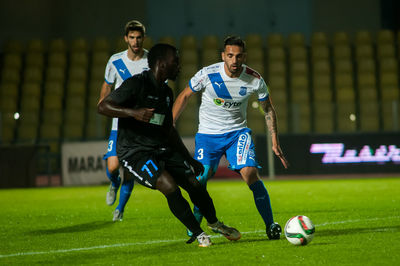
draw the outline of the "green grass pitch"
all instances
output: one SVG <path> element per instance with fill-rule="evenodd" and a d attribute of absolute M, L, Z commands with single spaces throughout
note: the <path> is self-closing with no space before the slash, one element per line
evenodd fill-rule
<path fill-rule="evenodd" d="M 131 198 L 126 208 L 123 222 L 112 223 L 112 212 L 116 205 L 109 207 L 104 203 L 107 186 L 27 189 L 0 189 L 0 265 L 29 264 L 49 265 L 70 264 L 123 265 L 335 265 L 398 265 L 400 258 L 400 178 L 379 178 L 373 179 L 301 180 L 290 180 L 264 181 L 271 197 L 275 220 L 283 226 L 290 217 L 297 215 L 306 215 L 315 223 L 316 229 L 314 240 L 307 246 L 292 246 L 282 235 L 281 240 L 267 241 L 264 225 L 256 209 L 251 192 L 243 181 L 209 181 L 208 188 L 216 207 L 218 217 L 227 224 L 234 226 L 242 232 L 242 239 L 232 242 L 210 232 L 203 220 L 202 227 L 211 235 L 214 245 L 208 248 L 199 248 L 196 243 L 188 245 L 184 226 L 170 213 L 165 199 L 160 193 L 136 184 Z"/>

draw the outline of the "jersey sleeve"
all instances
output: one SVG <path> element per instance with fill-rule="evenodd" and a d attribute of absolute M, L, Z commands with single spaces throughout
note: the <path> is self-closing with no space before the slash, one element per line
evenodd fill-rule
<path fill-rule="evenodd" d="M 259 83 L 258 90 L 257 88 L 258 100 L 260 101 L 264 101 L 268 99 L 269 95 L 269 91 L 268 87 L 265 82 L 263 78 L 260 78 Z"/>
<path fill-rule="evenodd" d="M 132 104 L 135 100 L 135 92 L 137 89 L 138 85 L 135 79 L 133 78 L 128 78 L 122 83 L 118 89 L 112 91 L 110 94 L 111 99 L 118 105 L 123 106 L 127 106 L 128 104 L 132 107 Z"/>
<path fill-rule="evenodd" d="M 189 81 L 189 86 L 193 92 L 198 92 L 200 91 L 207 86 L 206 85 L 207 76 L 205 73 L 205 69 L 203 68 L 194 75 Z"/>
<path fill-rule="evenodd" d="M 105 74 L 105 82 L 110 85 L 115 83 L 116 79 L 116 70 L 112 63 L 111 58 L 106 65 Z"/>

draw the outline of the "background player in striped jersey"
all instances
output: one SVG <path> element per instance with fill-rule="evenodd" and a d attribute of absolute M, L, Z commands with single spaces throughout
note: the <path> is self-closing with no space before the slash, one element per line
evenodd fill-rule
<path fill-rule="evenodd" d="M 260 178 L 257 169 L 258 165 L 256 160 L 254 146 L 251 136 L 251 130 L 247 128 L 246 117 L 246 111 L 249 98 L 251 94 L 256 93 L 261 106 L 265 114 L 266 123 L 272 138 L 272 148 L 274 152 L 280 159 L 284 167 L 288 168 L 288 163 L 280 147 L 278 136 L 276 115 L 267 86 L 261 76 L 254 70 L 244 64 L 245 58 L 245 42 L 237 36 L 228 36 L 224 41 L 222 56 L 223 61 L 203 68 L 190 79 L 189 84 L 178 96 L 173 107 L 174 123 L 178 118 L 192 95 L 203 90 L 201 104 L 199 112 L 199 128 L 195 138 L 196 145 L 195 152 L 195 158 L 204 164 L 205 172 L 196 178 L 205 186 L 208 179 L 214 175 L 221 157 L 225 155 L 230 164 L 229 167 L 240 174 L 253 193 L 256 206 L 266 225 L 266 233 L 270 239 L 280 239 L 281 226 L 274 222 L 270 200 L 269 196 L 264 184 Z M 199 210 L 195 205 L 194 210 L 196 218 L 201 222 L 202 216 Z"/>
<path fill-rule="evenodd" d="M 99 104 L 105 97 L 109 95 L 112 89 L 118 89 L 122 82 L 128 78 L 149 69 L 147 59 L 148 50 L 143 49 L 143 44 L 145 36 L 145 26 L 137 20 L 132 20 L 127 23 L 125 27 L 125 32 L 124 39 L 127 44 L 127 50 L 115 54 L 111 56 L 107 64 L 105 72 L 105 80 L 102 86 L 100 95 Z M 119 170 L 120 167 L 116 151 L 117 132 L 118 124 L 118 118 L 113 118 L 111 131 L 108 144 L 107 153 L 104 157 L 107 162 L 106 173 L 111 182 L 109 190 L 107 193 L 106 202 L 110 206 L 114 204 L 121 181 Z M 113 214 L 113 221 L 122 221 L 124 209 L 129 199 L 134 186 L 134 180 L 124 180 L 121 186 L 119 202 Z"/>

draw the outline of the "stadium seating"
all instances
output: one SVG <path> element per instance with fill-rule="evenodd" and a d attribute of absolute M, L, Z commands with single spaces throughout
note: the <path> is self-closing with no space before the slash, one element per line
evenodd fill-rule
<path fill-rule="evenodd" d="M 272 33 L 267 36 L 267 47 L 271 48 L 272 47 L 283 47 L 284 45 L 284 38 L 282 34 L 276 33 Z"/>
<path fill-rule="evenodd" d="M 306 45 L 305 41 L 305 37 L 302 33 L 296 32 L 297 33 L 293 33 L 289 34 L 288 39 L 288 46 L 291 47 L 304 47 Z"/>
<path fill-rule="evenodd" d="M 12 53 L 16 53 L 20 54 L 24 52 L 25 50 L 25 46 L 22 41 L 18 40 L 6 40 L 3 46 L 3 50 L 5 54 Z"/>
<path fill-rule="evenodd" d="M 43 54 L 46 50 L 45 44 L 43 40 L 41 39 L 30 39 L 27 44 L 27 48 L 26 50 L 27 54 Z"/>
<path fill-rule="evenodd" d="M 70 50 L 72 53 L 75 52 L 88 52 L 89 48 L 89 46 L 88 41 L 84 38 L 77 38 L 73 40 L 72 40 L 70 44 Z"/>
<path fill-rule="evenodd" d="M 168 36 L 165 36 L 161 37 L 158 41 L 158 43 L 164 43 L 176 46 L 176 41 L 174 37 Z"/>
<path fill-rule="evenodd" d="M 289 106 L 288 99 L 288 74 L 287 57 L 285 49 L 285 41 L 283 35 L 276 33 L 274 33 L 267 36 L 266 59 L 266 69 L 264 77 L 269 87 L 274 106 L 279 115 L 278 116 L 278 129 L 280 133 L 288 133 L 289 114 L 288 110 Z"/>
<path fill-rule="evenodd" d="M 50 41 L 49 46 L 49 53 L 65 53 L 67 50 L 67 44 L 65 40 L 60 38 L 58 39 L 54 39 Z"/>
<path fill-rule="evenodd" d="M 198 98 L 196 93 L 188 102 L 184 112 L 183 111 L 177 123 L 177 129 L 179 132 L 181 136 L 193 136 L 196 134 L 198 127 L 198 114 L 199 110 L 198 106 Z"/>
<path fill-rule="evenodd" d="M 256 33 L 245 36 L 247 47 L 247 64 L 263 76 L 269 88 L 278 117 L 279 133 L 316 133 L 398 131 L 400 124 L 399 54 L 400 35 L 390 30 L 367 31 L 361 30 L 352 35 L 346 32 L 335 32 L 331 34 L 320 32 L 313 32 L 308 40 L 303 33 L 274 33 L 264 36 Z M 0 109 L 2 122 L 0 143 L 36 143 L 50 145 L 52 152 L 58 153 L 60 145 L 63 141 L 106 139 L 111 120 L 97 113 L 97 104 L 104 77 L 105 66 L 112 53 L 127 49 L 123 37 L 115 40 L 98 37 L 92 41 L 82 38 L 67 41 L 61 38 L 48 41 L 33 39 L 26 42 L 11 40 L 4 43 L 0 65 Z M 180 76 L 176 82 L 168 81 L 175 95 L 186 86 L 189 79 L 202 67 L 221 61 L 221 40 L 219 36 L 207 35 L 202 37 L 187 35 L 179 39 L 169 36 L 162 37 L 157 41 L 179 46 L 182 66 Z M 178 122 L 178 130 L 185 136 L 193 136 L 197 130 L 199 100 L 198 95 L 193 98 Z M 256 98 L 250 98 L 247 114 L 250 126 L 255 134 L 265 134 L 265 122 Z M 154 44 L 150 36 L 145 39 L 144 47 L 148 49 Z M 20 118 L 13 117 L 18 111 Z"/>
<path fill-rule="evenodd" d="M 18 53 L 7 53 L 6 55 L 5 53 L 3 64 L 4 64 L 4 68 L 12 68 L 21 69 L 22 65 L 22 55 Z"/>
<path fill-rule="evenodd" d="M 114 49 L 112 49 L 112 53 L 117 53 L 123 51 L 127 49 L 127 45 L 123 37 L 119 37 L 115 40 L 115 44 L 112 48 Z"/>
<path fill-rule="evenodd" d="M 1 81 L 6 83 L 10 83 L 19 84 L 20 80 L 20 69 L 14 67 L 12 68 L 3 68 L 1 74 Z"/>
<path fill-rule="evenodd" d="M 108 39 L 103 37 L 97 37 L 93 42 L 92 49 L 93 53 L 97 53 L 102 52 L 108 53 L 110 50 L 110 43 Z"/>
<path fill-rule="evenodd" d="M 352 72 L 345 72 L 341 73 L 339 72 L 335 74 L 336 102 L 336 114 L 337 130 L 340 132 L 353 132 L 357 130 L 355 120 L 350 119 L 350 117 L 354 117 L 356 120 L 356 99 L 354 85 L 354 80 Z"/>
<path fill-rule="evenodd" d="M 325 32 L 314 32 L 311 37 L 311 46 L 314 47 L 321 47 L 319 46 L 325 47 L 329 45 L 329 43 L 327 35 Z"/>
<path fill-rule="evenodd" d="M 204 50 L 210 49 L 215 50 L 219 50 L 221 47 L 220 41 L 218 37 L 214 35 L 205 35 L 202 40 L 202 44 L 201 48 Z"/>
<path fill-rule="evenodd" d="M 180 43 L 180 49 L 183 50 L 197 50 L 198 43 L 197 38 L 193 35 L 186 35 L 182 37 L 181 36 Z"/>
<path fill-rule="evenodd" d="M 216 49 L 212 48 L 208 48 L 204 50 L 203 50 L 201 54 L 202 55 L 201 60 L 201 64 L 202 66 L 206 66 L 222 61 L 221 57 L 221 53 Z"/>
<path fill-rule="evenodd" d="M 256 95 L 252 95 L 249 99 L 247 110 L 247 115 L 248 119 L 247 124 L 252 130 L 253 134 L 265 134 L 265 132 L 266 126 L 264 113 L 259 105 L 259 103 Z"/>
<path fill-rule="evenodd" d="M 291 122 L 290 129 L 295 133 L 305 133 L 311 131 L 311 119 L 310 96 L 310 82 L 309 78 L 310 70 L 310 64 L 308 60 L 308 52 L 306 47 L 304 34 L 299 33 L 293 33 L 288 36 L 289 62 L 289 96 L 291 104 Z"/>

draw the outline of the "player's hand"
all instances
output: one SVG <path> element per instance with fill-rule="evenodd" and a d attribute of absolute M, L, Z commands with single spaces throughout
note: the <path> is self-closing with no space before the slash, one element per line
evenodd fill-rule
<path fill-rule="evenodd" d="M 134 118 L 139 121 L 146 122 L 148 123 L 153 116 L 154 112 L 155 109 L 153 108 L 137 108 L 139 109 L 135 109 L 133 115 Z"/>
<path fill-rule="evenodd" d="M 189 162 L 192 167 L 195 174 L 195 176 L 197 176 L 202 175 L 204 171 L 204 167 L 203 164 L 196 160 L 192 158 L 191 158 Z"/>
<path fill-rule="evenodd" d="M 276 156 L 280 159 L 282 164 L 285 168 L 286 170 L 289 166 L 289 163 L 283 154 L 282 150 L 281 150 L 280 146 L 277 146 L 272 148 Z"/>

